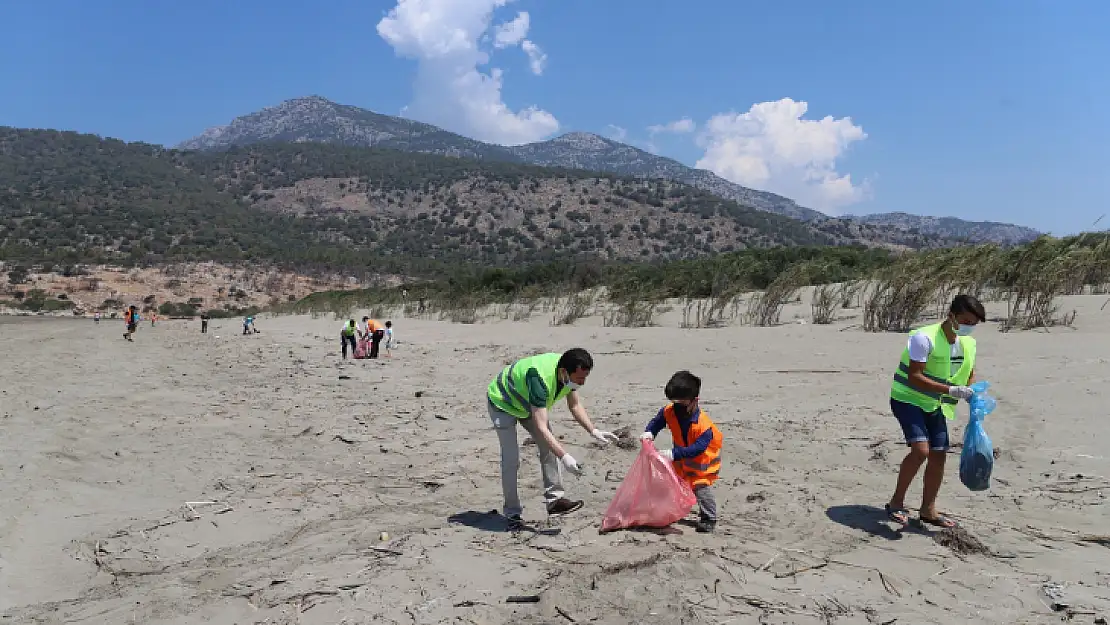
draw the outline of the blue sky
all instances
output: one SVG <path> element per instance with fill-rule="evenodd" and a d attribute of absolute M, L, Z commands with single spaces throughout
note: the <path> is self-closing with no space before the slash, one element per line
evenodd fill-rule
<path fill-rule="evenodd" d="M 167 3 L 132 0 L 105 2 L 36 0 L 0 6 L 0 125 L 70 129 L 133 140 L 173 144 L 212 126 L 289 98 L 312 94 L 390 114 L 405 114 L 483 139 L 513 144 L 578 129 L 613 136 L 751 186 L 775 191 L 831 213 L 902 212 L 1015 222 L 1059 234 L 1084 230 L 1110 208 L 1110 81 L 1108 77 L 1110 2 L 1044 0 L 793 2 L 618 0 L 377 0 L 313 3 L 289 0 Z M 501 71 L 499 86 L 488 79 L 492 67 Z"/>

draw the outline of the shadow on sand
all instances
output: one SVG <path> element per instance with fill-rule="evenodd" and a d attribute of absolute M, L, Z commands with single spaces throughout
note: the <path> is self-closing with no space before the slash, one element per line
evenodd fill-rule
<path fill-rule="evenodd" d="M 558 528 L 539 528 L 527 523 L 523 526 L 518 528 L 511 528 L 508 519 L 495 510 L 484 512 L 479 512 L 471 510 L 454 514 L 448 517 L 448 523 L 462 525 L 478 530 L 487 532 L 502 533 L 513 531 L 522 531 L 531 532 L 543 535 L 557 535 L 562 531 Z"/>
<path fill-rule="evenodd" d="M 863 505 L 846 505 L 844 506 L 834 506 L 827 509 L 826 513 L 829 519 L 844 526 L 867 533 L 874 536 L 890 540 L 900 540 L 903 536 L 902 531 L 891 528 L 890 524 L 895 524 L 887 516 L 886 511 L 873 506 Z"/>

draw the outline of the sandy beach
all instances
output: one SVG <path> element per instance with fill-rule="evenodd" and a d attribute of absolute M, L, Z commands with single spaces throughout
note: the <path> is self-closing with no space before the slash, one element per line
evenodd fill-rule
<path fill-rule="evenodd" d="M 133 344 L 122 340 L 122 321 L 77 319 L 0 319 L 0 623 L 192 624 L 684 623 L 787 624 L 1060 623 L 1095 623 L 1110 616 L 1110 429 L 1107 425 L 1110 319 L 1105 295 L 1063 300 L 1079 314 L 1074 329 L 1003 333 L 991 322 L 978 329 L 980 379 L 989 380 L 1000 405 L 985 423 L 999 453 L 990 490 L 973 494 L 958 481 L 958 451 L 950 456 L 939 505 L 985 545 L 987 553 L 959 554 L 926 530 L 899 529 L 883 514 L 905 448 L 888 404 L 890 379 L 906 337 L 854 329 L 851 310 L 834 326 L 791 323 L 769 328 L 681 329 L 677 310 L 649 329 L 605 328 L 597 317 L 554 329 L 539 312 L 528 322 L 491 320 L 473 325 L 394 317 L 400 345 L 392 359 L 343 362 L 339 355 L 339 320 L 303 316 L 259 317 L 260 334 L 242 337 L 239 319 L 215 320 L 203 335 L 198 320 L 142 323 Z M 702 535 L 681 524 L 672 532 L 598 532 L 603 514 L 637 451 L 596 445 L 558 405 L 553 428 L 587 471 L 581 478 L 564 477 L 569 497 L 585 499 L 584 509 L 557 520 L 545 516 L 535 446 L 524 446 L 520 488 L 526 517 L 542 531 L 510 534 L 494 511 L 501 507 L 497 441 L 485 409 L 485 387 L 502 366 L 522 356 L 577 346 L 591 350 L 597 365 L 581 395 L 599 428 L 639 431 L 664 401 L 662 386 L 675 370 L 687 368 L 703 377 L 702 404 L 725 433 L 724 464 L 717 490 L 721 519 L 716 534 Z M 808 305 L 788 309 L 783 320 L 808 316 Z M 961 441 L 967 405 L 950 430 Z M 539 595 L 536 603 L 506 603 L 520 595 Z M 990 314 L 1002 314 L 1003 303 L 987 303 Z M 907 503 L 920 501 L 919 479 Z"/>

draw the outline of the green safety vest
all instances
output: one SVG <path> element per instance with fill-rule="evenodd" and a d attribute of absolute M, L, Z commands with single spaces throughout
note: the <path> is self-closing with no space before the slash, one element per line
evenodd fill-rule
<path fill-rule="evenodd" d="M 570 394 L 571 390 L 566 384 L 556 394 L 557 382 L 557 366 L 562 354 L 556 353 L 546 353 L 522 359 L 506 367 L 490 383 L 487 390 L 488 399 L 498 409 L 519 419 L 527 418 L 531 416 L 528 388 L 525 378 L 528 370 L 535 368 L 549 391 L 545 407 L 550 409 L 555 403 Z"/>
<path fill-rule="evenodd" d="M 356 328 L 348 324 L 343 327 L 342 334 L 345 336 L 354 336 Z"/>
<path fill-rule="evenodd" d="M 924 375 L 931 380 L 950 386 L 963 386 L 967 384 L 974 369 L 976 357 L 976 340 L 968 336 L 958 336 L 963 352 L 963 361 L 956 373 L 951 374 L 951 348 L 940 323 L 923 327 L 910 333 L 911 336 L 919 332 L 928 334 L 932 337 L 933 349 L 925 366 Z M 911 386 L 908 379 L 910 360 L 908 346 L 903 351 L 900 364 L 894 375 L 891 390 L 892 399 L 917 406 L 927 413 L 934 413 L 939 407 L 947 419 L 955 419 L 955 410 L 958 400 L 948 395 L 919 390 Z"/>

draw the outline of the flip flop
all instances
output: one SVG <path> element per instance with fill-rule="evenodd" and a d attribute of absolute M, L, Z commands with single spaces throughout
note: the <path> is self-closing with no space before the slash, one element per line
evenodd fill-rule
<path fill-rule="evenodd" d="M 904 508 L 896 509 L 886 503 L 885 508 L 889 520 L 904 525 L 909 524 L 909 512 Z"/>
<path fill-rule="evenodd" d="M 929 519 L 920 515 L 919 520 L 922 524 L 926 524 L 948 529 L 953 529 L 958 527 L 958 523 L 945 515 L 938 513 L 937 517 Z"/>

